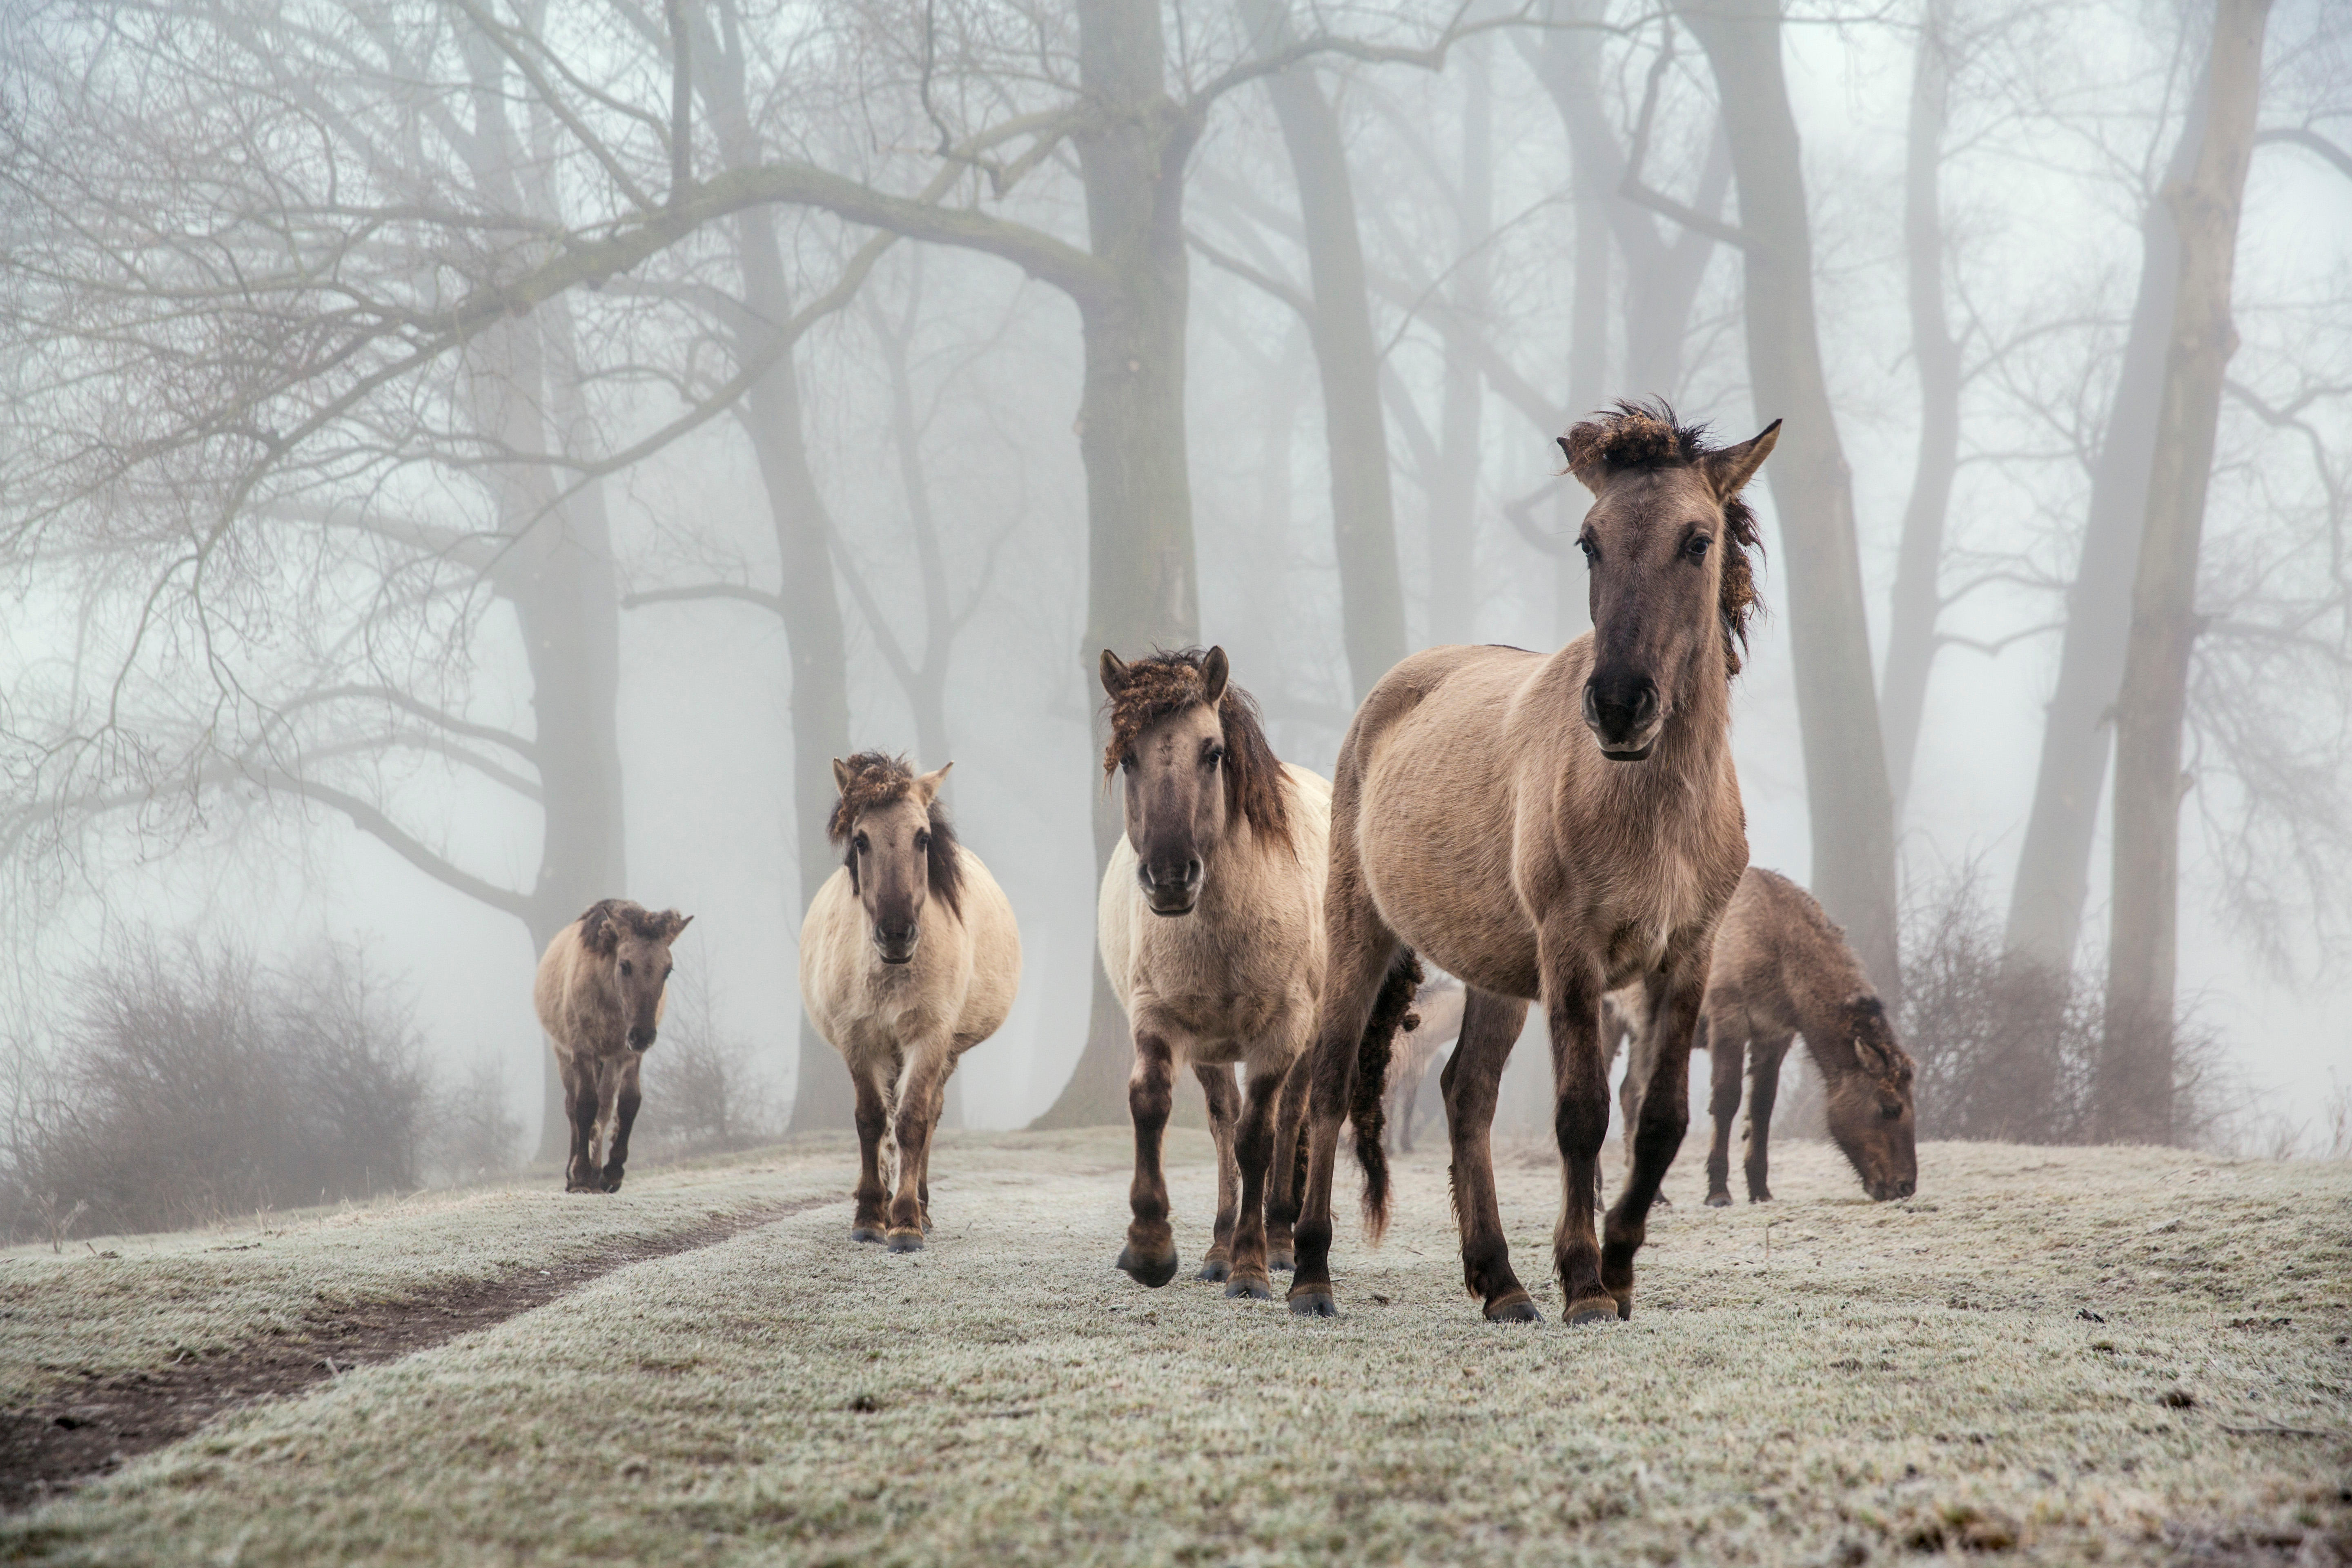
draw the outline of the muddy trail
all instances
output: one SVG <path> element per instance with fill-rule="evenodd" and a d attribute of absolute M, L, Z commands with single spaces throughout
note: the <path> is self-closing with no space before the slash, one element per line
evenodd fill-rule
<path fill-rule="evenodd" d="M 0 1412 L 0 1512 L 20 1511 L 112 1470 L 137 1456 L 189 1436 L 218 1415 L 261 1400 L 291 1394 L 355 1368 L 398 1359 L 538 1309 L 614 1270 L 718 1244 L 789 1215 L 839 1200 L 828 1195 L 771 1205 L 656 1237 L 622 1243 L 590 1256 L 392 1301 L 320 1310 L 299 1333 L 247 1342 L 206 1357 L 89 1379 L 28 1409 Z"/>

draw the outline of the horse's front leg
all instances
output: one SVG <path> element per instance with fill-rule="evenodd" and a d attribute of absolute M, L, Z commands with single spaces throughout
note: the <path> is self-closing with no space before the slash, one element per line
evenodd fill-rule
<path fill-rule="evenodd" d="M 1205 1095 L 1218 1171 L 1218 1206 L 1211 1246 L 1196 1279 L 1221 1283 L 1230 1277 L 1233 1234 L 1238 1210 L 1240 1180 L 1234 1147 L 1234 1130 L 1240 1109 L 1240 1097 L 1230 1065 L 1196 1063 L 1193 1069 Z"/>
<path fill-rule="evenodd" d="M 593 1143 L 599 1103 L 598 1077 L 593 1063 L 577 1054 L 562 1065 L 562 1075 L 571 1141 L 567 1169 L 566 1191 L 604 1192 L 603 1179 L 593 1161 Z"/>
<path fill-rule="evenodd" d="M 1686 939 L 1678 937 L 1669 943 L 1665 964 L 1651 983 L 1643 1087 L 1633 1132 L 1634 1158 L 1625 1189 L 1607 1216 L 1601 1279 L 1621 1319 L 1632 1316 L 1634 1278 L 1633 1258 L 1646 1237 L 1646 1221 L 1666 1172 L 1684 1141 L 1689 1120 L 1688 1058 L 1700 1012 L 1712 944 L 1712 931 Z"/>
<path fill-rule="evenodd" d="M 898 1089 L 893 1131 L 898 1149 L 897 1184 L 888 1213 L 887 1247 L 892 1253 L 917 1251 L 924 1247 L 925 1213 L 923 1189 L 929 1142 L 935 1121 L 949 1047 L 944 1040 L 909 1045 L 905 1051 L 906 1067 Z"/>
<path fill-rule="evenodd" d="M 1286 1074 L 1276 1113 L 1273 1164 L 1268 1175 L 1266 1205 L 1267 1260 L 1270 1270 L 1294 1271 L 1296 1263 L 1295 1232 L 1305 1180 L 1308 1142 L 1307 1106 L 1312 1069 L 1310 1051 L 1301 1051 Z"/>
<path fill-rule="evenodd" d="M 1149 1288 L 1166 1286 L 1178 1270 L 1179 1258 L 1169 1218 L 1169 1201 L 1162 1163 L 1162 1141 L 1172 1101 L 1174 1050 L 1170 1039 L 1156 1026 L 1138 1025 L 1134 1037 L 1135 1058 L 1128 1090 L 1135 1139 L 1135 1169 L 1130 1190 L 1131 1218 L 1127 1241 L 1115 1265 Z"/>
<path fill-rule="evenodd" d="M 1245 1066 L 1247 1083 L 1234 1145 L 1240 1175 L 1239 1210 L 1233 1242 L 1233 1272 L 1225 1295 L 1271 1300 L 1265 1206 L 1267 1176 L 1275 1157 L 1276 1108 L 1287 1074 L 1288 1054 L 1254 1053 Z"/>
<path fill-rule="evenodd" d="M 1472 988 L 1467 994 L 1457 1044 L 1440 1079 L 1451 1146 L 1450 1176 L 1467 1290 L 1481 1300 L 1485 1317 L 1493 1321 L 1539 1321 L 1542 1316 L 1511 1268 L 1493 1171 L 1491 1129 L 1503 1072 L 1526 1020 L 1527 1002 Z"/>
<path fill-rule="evenodd" d="M 1562 1212 L 1555 1234 L 1555 1268 L 1562 1287 L 1566 1321 L 1573 1326 L 1617 1316 L 1620 1306 L 1602 1283 L 1601 1250 L 1592 1215 L 1600 1156 L 1609 1121 L 1609 1090 L 1600 1047 L 1601 981 L 1577 929 L 1547 933 L 1541 956 L 1543 990 L 1551 1039 L 1555 1101 L 1554 1130 L 1563 1172 Z"/>
<path fill-rule="evenodd" d="M 851 1235 L 853 1241 L 879 1243 L 886 1239 L 887 1190 L 882 1178 L 880 1144 L 887 1128 L 888 1114 L 881 1089 L 871 1070 L 854 1068 L 851 1073 L 855 1094 L 854 1120 L 859 1142 L 860 1156 L 859 1176 L 855 1191 L 856 1206 Z"/>
<path fill-rule="evenodd" d="M 633 1124 L 641 1106 L 641 1073 L 642 1057 L 634 1053 L 614 1074 L 615 1088 L 614 1130 L 603 1172 L 605 1190 L 617 1192 L 622 1184 Z"/>

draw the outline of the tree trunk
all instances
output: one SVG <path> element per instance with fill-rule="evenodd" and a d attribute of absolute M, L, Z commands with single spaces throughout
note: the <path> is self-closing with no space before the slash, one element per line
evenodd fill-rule
<path fill-rule="evenodd" d="M 1463 58 L 1465 94 L 1463 117 L 1460 184 L 1455 197 L 1460 260 L 1451 275 L 1451 307 L 1441 322 L 1444 357 L 1438 471 L 1429 495 L 1427 552 L 1428 632 L 1431 644 L 1467 643 L 1475 639 L 1474 592 L 1485 384 L 1471 335 L 1488 331 L 1491 307 L 1490 271 L 1486 245 L 1493 228 L 1491 85 L 1484 48 L 1466 47 Z"/>
<path fill-rule="evenodd" d="M 2087 894 L 2095 836 L 2108 763 L 2110 723 L 2122 678 L 2132 606 L 2131 590 L 2145 520 L 2167 342 L 2171 330 L 2180 265 L 2179 237 L 2164 199 L 2152 200 L 2142 220 L 2143 263 L 2133 312 L 2093 479 L 2081 556 L 2070 593 L 2056 681 L 2047 706 L 2035 787 L 2019 857 L 2003 943 L 2010 963 L 2062 971 L 2072 968 Z M 2198 149 L 2210 87 L 2201 79 L 2167 170 L 2167 188 L 2187 179 Z"/>
<path fill-rule="evenodd" d="M 1311 65 L 1299 65 L 1266 79 L 1297 188 L 1314 306 L 1308 327 L 1321 377 L 1332 496 L 1334 542 L 1340 586 L 1342 633 L 1354 695 L 1359 700 L 1405 654 L 1406 643 L 1387 439 L 1381 398 L 1380 355 L 1371 322 L 1358 216 L 1341 127 Z M 1286 13 L 1276 0 L 1244 0 L 1243 9 L 1260 54 L 1276 50 L 1294 41 Z"/>
<path fill-rule="evenodd" d="M 2179 235 L 2179 281 L 2165 366 L 2116 724 L 2112 929 L 2098 1098 L 2105 1139 L 2168 1142 L 2172 1134 L 2179 802 L 2185 785 L 2181 765 L 2188 681 L 2199 622 L 2195 608 L 2199 552 L 2226 364 L 2236 345 L 2230 300 L 2237 232 L 2259 101 L 2263 42 L 2270 0 L 2220 0 L 2209 70 L 2208 109 L 2194 167 L 2186 181 L 2168 184 L 2164 196 Z"/>
<path fill-rule="evenodd" d="M 1081 84 L 1088 98 L 1108 107 L 1076 140 L 1093 254 L 1116 268 L 1115 286 L 1079 300 L 1085 336 L 1085 378 L 1078 427 L 1089 502 L 1089 592 L 1087 637 L 1079 651 L 1085 689 L 1095 691 L 1098 650 L 1108 647 L 1125 654 L 1191 645 L 1199 639 L 1198 577 L 1192 525 L 1183 403 L 1188 277 L 1182 218 L 1183 171 L 1198 130 L 1165 91 L 1160 14 L 1154 0 L 1085 0 L 1078 7 Z M 1068 1084 L 1034 1126 L 1047 1128 L 1122 1123 L 1128 1118 L 1126 1083 L 1133 1052 L 1127 1024 L 1097 962 L 1087 1039 Z M 1098 789 L 1092 818 L 1098 873 L 1123 828 L 1115 795 Z"/>
<path fill-rule="evenodd" d="M 1848 934 L 1881 995 L 1893 1006 L 1900 994 L 1893 809 L 1879 728 L 1848 467 L 1840 445 L 1820 353 L 1813 295 L 1809 222 L 1799 144 L 1783 75 L 1778 0 L 1678 0 L 1677 8 L 1701 40 L 1717 82 L 1739 200 L 1746 279 L 1745 319 L 1750 374 L 1760 417 L 1784 416 L 1788 424 L 1768 470 L 1789 565 L 1788 612 L 1806 772 L 1814 892 Z"/>
<path fill-rule="evenodd" d="M 1905 226 L 1913 353 L 1920 379 L 1922 426 L 1914 481 L 1904 521 L 1890 605 L 1889 640 L 1881 693 L 1891 795 L 1898 817 L 1907 795 L 1937 637 L 1940 563 L 1949 497 L 1957 469 L 1961 380 L 1959 348 L 1949 332 L 1944 295 L 1939 184 L 1941 141 L 1948 117 L 1949 74 L 1948 0 L 1931 0 L 1915 58 L 1906 151 Z"/>

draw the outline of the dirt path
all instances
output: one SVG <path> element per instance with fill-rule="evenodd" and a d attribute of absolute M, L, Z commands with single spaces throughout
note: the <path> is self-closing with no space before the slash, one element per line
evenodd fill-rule
<path fill-rule="evenodd" d="M 591 1256 L 517 1270 L 502 1278 L 429 1291 L 394 1301 L 320 1310 L 298 1333 L 250 1341 L 222 1353 L 150 1369 L 92 1377 L 78 1388 L 25 1410 L 0 1412 L 0 1511 L 18 1511 L 66 1491 L 138 1456 L 188 1436 L 225 1410 L 300 1390 L 358 1367 L 387 1362 L 530 1311 L 618 1268 L 717 1244 L 788 1215 L 839 1200 L 827 1195 L 773 1204 L 655 1237 L 625 1241 Z"/>

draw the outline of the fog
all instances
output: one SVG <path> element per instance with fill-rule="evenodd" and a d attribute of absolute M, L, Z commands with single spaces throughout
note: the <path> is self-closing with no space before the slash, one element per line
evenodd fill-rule
<path fill-rule="evenodd" d="M 529 900 L 620 895 L 696 917 L 677 957 L 785 1100 L 804 1094 L 795 945 L 814 866 L 806 816 L 836 748 L 905 752 L 923 769 L 950 761 L 956 824 L 1005 888 L 1021 922 L 1026 965 L 1015 1010 L 956 1079 L 966 1125 L 1012 1128 L 1054 1107 L 1077 1066 L 1093 1016 L 1101 765 L 1096 653 L 1220 644 L 1285 759 L 1328 773 L 1360 692 L 1380 673 L 1352 667 L 1352 637 L 1375 644 L 1379 609 L 1335 531 L 1333 463 L 1349 461 L 1302 308 L 1370 320 L 1402 646 L 1467 640 L 1552 649 L 1585 623 L 1583 571 L 1566 543 L 1588 500 L 1552 441 L 1574 419 L 1620 397 L 1664 397 L 1720 440 L 1807 412 L 1757 383 L 1742 204 L 1755 176 L 1721 137 L 1705 4 L 41 5 L 0 27 L 3 1032 L 47 1050 L 69 1029 L 75 979 L 135 931 L 194 932 L 266 954 L 339 942 L 412 994 L 430 1056 L 452 1074 L 493 1060 L 535 1126 L 548 1053 L 530 1005 L 547 913 Z M 2225 136 L 2201 89 L 2215 7 L 1790 0 L 1776 37 L 1800 145 L 1817 345 L 1837 443 L 1873 680 L 1884 691 L 1925 416 L 1905 203 L 1923 36 L 1948 50 L 1949 102 L 1932 160 L 1941 314 L 1958 346 L 1957 460 L 1931 560 L 1942 603 L 1901 799 L 1893 802 L 1895 909 L 1916 909 L 1969 879 L 1996 921 L 2010 912 L 2094 488 L 2141 281 L 2144 226 L 2182 137 Z M 2173 1001 L 2221 1041 L 2243 1096 L 2240 1137 L 2316 1136 L 2315 1109 L 2352 1079 L 2352 13 L 2326 0 L 2275 0 L 2264 32 L 2229 316 L 2238 338 L 2193 555 L 2201 634 L 2189 671 Z M 1183 274 L 1173 335 L 1189 508 L 1137 457 L 1126 481 L 1084 428 L 1112 309 L 1044 274 L 1115 251 L 1088 171 L 1109 154 L 1076 104 L 1082 27 L 1150 39 L 1198 142 L 1176 158 L 1187 243 L 1148 258 Z M 1733 689 L 1751 860 L 1815 885 L 1863 948 L 1895 933 L 1893 910 L 1838 905 L 1794 647 L 1803 549 L 1790 549 L 1771 464 L 1749 491 L 1765 523 L 1767 608 Z M 1337 126 L 1363 279 L 1308 254 L 1296 129 L 1269 84 L 1310 86 Z M 593 561 L 560 588 L 609 699 L 551 700 L 515 573 Z M 610 754 L 613 886 L 581 883 L 549 844 L 567 760 Z M 690 184 L 765 166 L 887 194 L 898 205 L 783 180 L 763 205 L 703 205 L 672 188 L 687 89 Z M 2069 963 L 2108 974 L 2112 807 L 2099 807 Z M 776 303 L 836 305 L 747 377 Z M 1554 87 L 1569 82 L 1622 169 L 1579 159 Z M 824 649 L 794 632 L 838 622 L 845 734 L 828 734 Z M 923 214 L 973 212 L 1053 244 L 1050 257 L 959 231 Z M 1187 528 L 1196 574 L 1091 553 L 1125 538 L 1139 556 Z M 1680 245 L 1696 286 L 1662 327 L 1658 258 Z M 517 307 L 466 316 L 476 300 L 530 284 Z M 513 141 L 509 165 L 485 151 L 494 119 Z M 987 140 L 1023 115 L 1071 121 Z"/>

